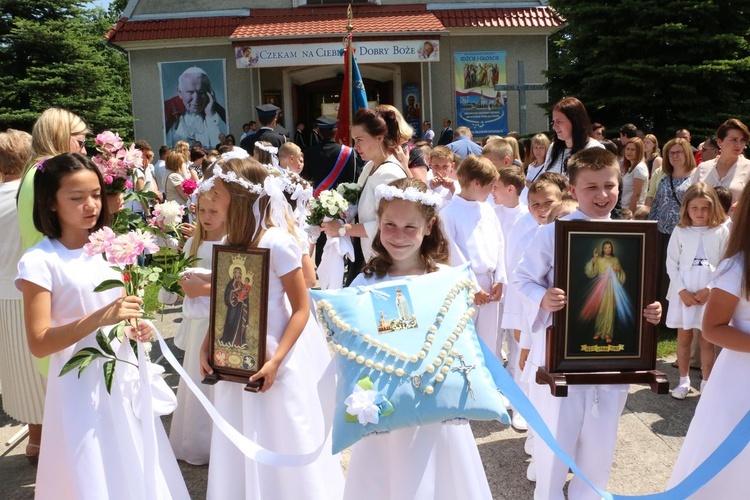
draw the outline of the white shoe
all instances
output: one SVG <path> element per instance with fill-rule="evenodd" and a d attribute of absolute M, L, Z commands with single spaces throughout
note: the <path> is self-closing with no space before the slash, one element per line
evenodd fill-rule
<path fill-rule="evenodd" d="M 507 410 L 511 411 L 512 409 L 512 407 L 508 398 L 503 395 L 499 390 L 498 392 L 503 403 Z"/>
<path fill-rule="evenodd" d="M 533 438 L 534 440 L 533 434 L 530 433 L 526 439 L 524 445 L 524 452 L 529 456 L 533 455 Z"/>
<path fill-rule="evenodd" d="M 527 479 L 532 482 L 536 482 L 536 474 L 535 463 L 532 459 L 528 465 L 527 469 L 526 474 Z"/>
<path fill-rule="evenodd" d="M 671 393 L 672 397 L 679 400 L 684 400 L 690 391 L 690 384 L 681 384 L 674 388 Z"/>
<path fill-rule="evenodd" d="M 521 432 L 525 432 L 529 429 L 526 421 L 522 415 L 518 412 L 514 410 L 511 422 L 511 426 L 517 431 Z"/>

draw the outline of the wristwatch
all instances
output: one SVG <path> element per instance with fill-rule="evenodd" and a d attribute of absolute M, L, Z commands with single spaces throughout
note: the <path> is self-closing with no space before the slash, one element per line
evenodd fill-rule
<path fill-rule="evenodd" d="M 339 230 L 338 231 L 339 236 L 342 237 L 343 237 L 347 235 L 346 224 L 342 224 Z"/>

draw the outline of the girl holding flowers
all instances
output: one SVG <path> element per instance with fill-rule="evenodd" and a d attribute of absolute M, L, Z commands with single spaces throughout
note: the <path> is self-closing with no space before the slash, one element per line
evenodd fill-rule
<path fill-rule="evenodd" d="M 136 369 L 126 363 L 114 373 L 110 394 L 103 375 L 105 359 L 92 359 L 87 369 L 60 376 L 63 367 L 80 349 L 102 347 L 97 340 L 97 329 L 142 317 L 142 299 L 126 295 L 117 287 L 96 294 L 93 290 L 102 281 L 120 277 L 101 256 L 85 251 L 91 233 L 105 226 L 110 216 L 103 206 L 105 183 L 97 166 L 84 155 L 74 153 L 60 155 L 35 164 L 33 225 L 46 236 L 22 257 L 16 282 L 23 295 L 27 338 L 31 352 L 38 357 L 51 356 L 42 439 L 46 445 L 41 449 L 36 486 L 36 498 L 116 499 L 149 498 L 190 498 L 161 424 L 155 420 L 158 456 L 155 464 L 146 467 L 140 420 L 132 408 L 137 395 L 126 377 Z M 136 328 L 125 328 L 128 338 L 140 342 L 150 339 L 151 327 L 142 321 Z M 115 339 L 107 346 L 124 359 L 130 349 L 129 342 Z M 119 258 L 144 248 L 145 241 L 134 241 L 114 254 Z"/>

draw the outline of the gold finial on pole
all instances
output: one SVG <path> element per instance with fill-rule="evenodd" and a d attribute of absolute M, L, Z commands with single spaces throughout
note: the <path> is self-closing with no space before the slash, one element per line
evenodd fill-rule
<path fill-rule="evenodd" d="M 347 20 L 348 18 L 347 31 L 350 35 L 351 34 L 353 30 L 353 17 L 352 6 L 350 3 L 347 8 Z"/>

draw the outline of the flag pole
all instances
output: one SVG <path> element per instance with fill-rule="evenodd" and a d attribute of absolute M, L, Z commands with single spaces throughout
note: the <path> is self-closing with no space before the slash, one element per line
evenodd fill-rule
<path fill-rule="evenodd" d="M 351 133 L 353 118 L 353 101 L 354 93 L 352 72 L 353 58 L 352 36 L 353 26 L 353 17 L 352 6 L 350 2 L 347 8 L 347 17 L 348 21 L 347 28 L 348 58 L 347 62 L 348 70 L 348 80 L 350 88 L 349 96 L 348 123 L 349 131 L 346 140 L 346 144 L 347 146 L 351 145 Z"/>

